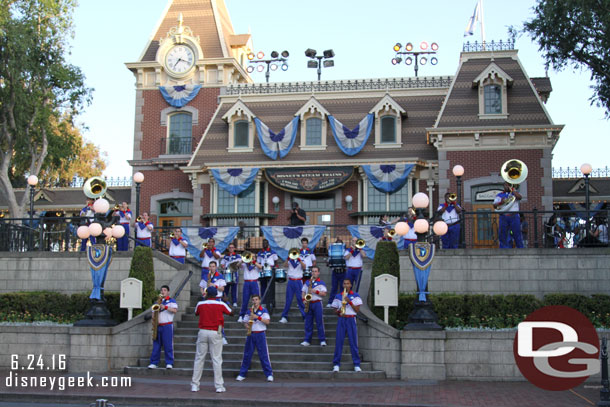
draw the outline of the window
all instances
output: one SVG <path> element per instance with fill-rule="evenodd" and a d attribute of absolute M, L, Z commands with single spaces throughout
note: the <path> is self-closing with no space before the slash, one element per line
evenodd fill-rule
<path fill-rule="evenodd" d="M 396 118 L 392 116 L 385 116 L 381 118 L 381 143 L 396 143 Z"/>
<path fill-rule="evenodd" d="M 217 209 L 217 213 L 222 214 L 247 213 L 251 213 L 255 212 L 255 183 L 251 183 L 250 187 L 236 196 L 233 195 L 223 189 L 218 187 Z"/>
<path fill-rule="evenodd" d="M 502 98 L 501 87 L 498 85 L 485 85 L 484 88 L 484 100 L 485 114 L 502 114 Z"/>
<path fill-rule="evenodd" d="M 169 125 L 169 143 L 167 153 L 173 155 L 185 155 L 191 153 L 192 143 L 192 115 L 189 113 L 177 113 L 170 116 Z"/>
<path fill-rule="evenodd" d="M 374 187 L 370 181 L 367 181 L 367 211 L 373 212 L 378 211 L 382 212 L 387 211 L 398 212 L 407 211 L 410 205 L 408 181 L 400 190 L 393 193 L 385 193 L 378 190 Z"/>
<path fill-rule="evenodd" d="M 249 125 L 248 121 L 241 120 L 234 123 L 235 128 L 234 133 L 235 140 L 234 141 L 234 147 L 249 147 Z"/>
<path fill-rule="evenodd" d="M 306 120 L 306 146 L 320 146 L 322 143 L 322 120 L 318 118 L 310 118 Z"/>
<path fill-rule="evenodd" d="M 159 216 L 192 216 L 192 200 L 179 199 L 177 200 L 165 200 L 159 202 Z"/>
<path fill-rule="evenodd" d="M 334 211 L 335 207 L 334 196 L 323 196 L 319 199 L 310 199 L 298 197 L 293 198 L 293 202 L 299 203 L 299 207 L 307 212 Z"/>
<path fill-rule="evenodd" d="M 387 211 L 386 198 L 387 194 L 380 191 L 375 188 L 370 181 L 367 181 L 367 191 L 368 211 Z"/>

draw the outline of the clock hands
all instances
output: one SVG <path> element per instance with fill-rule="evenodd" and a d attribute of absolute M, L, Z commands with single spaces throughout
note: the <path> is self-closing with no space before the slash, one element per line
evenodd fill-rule
<path fill-rule="evenodd" d="M 180 61 L 183 61 L 181 57 L 180 57 L 174 65 L 173 69 L 175 70 L 176 67 Z"/>

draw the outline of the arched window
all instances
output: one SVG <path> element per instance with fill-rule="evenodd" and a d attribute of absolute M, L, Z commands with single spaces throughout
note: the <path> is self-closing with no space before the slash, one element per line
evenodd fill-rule
<path fill-rule="evenodd" d="M 171 115 L 169 121 L 168 153 L 174 155 L 186 155 L 192 153 L 192 115 L 189 113 L 180 112 Z"/>

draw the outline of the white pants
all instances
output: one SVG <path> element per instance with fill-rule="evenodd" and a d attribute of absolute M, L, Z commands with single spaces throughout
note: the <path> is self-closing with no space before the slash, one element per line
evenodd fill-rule
<path fill-rule="evenodd" d="M 214 384 L 216 389 L 223 387 L 224 383 L 222 375 L 222 352 L 223 346 L 222 335 L 215 331 L 203 329 L 199 329 L 196 350 L 196 354 L 194 362 L 193 375 L 191 384 L 199 387 L 201 377 L 207 352 L 210 351 L 211 358 L 214 372 Z"/>

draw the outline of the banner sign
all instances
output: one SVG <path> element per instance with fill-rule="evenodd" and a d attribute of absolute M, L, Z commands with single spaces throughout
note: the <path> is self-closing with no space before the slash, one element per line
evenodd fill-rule
<path fill-rule="evenodd" d="M 300 168 L 271 168 L 265 169 L 265 174 L 268 181 L 273 185 L 280 189 L 291 192 L 306 193 L 315 193 L 333 190 L 345 184 L 351 177 L 353 173 L 353 167 L 349 166 L 344 167 Z"/>

